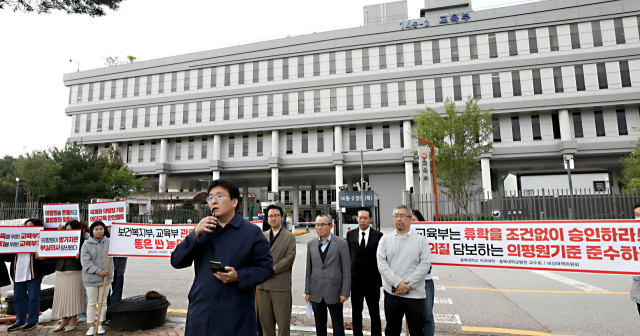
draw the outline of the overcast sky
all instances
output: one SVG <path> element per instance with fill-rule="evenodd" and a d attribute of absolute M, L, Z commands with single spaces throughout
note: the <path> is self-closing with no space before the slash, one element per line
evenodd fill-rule
<path fill-rule="evenodd" d="M 68 15 L 62 12 L 43 14 L 13 12 L 7 9 L 0 11 L 0 28 L 3 33 L 0 51 L 0 156 L 9 155 L 15 156 L 37 149 L 45 149 L 52 146 L 63 146 L 70 134 L 72 119 L 63 113 L 68 101 L 68 89 L 63 84 L 63 74 L 76 71 L 77 64 L 68 59 L 80 60 L 80 70 L 102 67 L 106 56 L 134 55 L 140 59 L 151 59 L 274 38 L 356 26 L 363 23 L 362 6 L 383 2 L 379 0 L 334 0 L 312 1 L 288 0 L 259 1 L 151 0 L 124 0 L 119 11 L 108 11 L 106 17 L 94 18 L 84 15 Z M 517 0 L 472 0 L 474 8 L 521 2 Z M 419 17 L 419 9 L 423 7 L 425 0 L 408 0 L 409 18 Z"/>

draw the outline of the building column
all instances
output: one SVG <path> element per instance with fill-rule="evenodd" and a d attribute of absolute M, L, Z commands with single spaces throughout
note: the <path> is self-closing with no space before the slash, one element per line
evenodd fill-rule
<path fill-rule="evenodd" d="M 293 190 L 292 194 L 293 202 L 293 223 L 298 223 L 299 221 L 299 213 L 300 193 L 299 182 L 298 180 L 294 180 L 293 185 Z"/>
<path fill-rule="evenodd" d="M 271 153 L 272 163 L 270 163 L 271 169 L 271 192 L 278 193 L 279 191 L 279 166 L 278 162 L 279 148 L 279 131 L 275 130 L 272 133 L 272 140 Z"/>
<path fill-rule="evenodd" d="M 276 193 L 280 192 L 279 191 L 278 184 L 279 186 L 279 181 L 278 176 L 279 172 L 279 168 L 271 168 L 271 192 Z"/>
<path fill-rule="evenodd" d="M 568 110 L 564 109 L 565 110 L 560 110 L 558 114 L 559 118 L 559 123 L 561 136 L 561 140 L 564 141 L 570 141 L 572 137 L 571 136 L 571 123 Z"/>
<path fill-rule="evenodd" d="M 160 173 L 162 174 L 159 174 L 159 193 L 163 193 L 166 192 L 167 188 L 167 186 L 166 188 L 168 174 L 164 173 Z"/>
<path fill-rule="evenodd" d="M 412 143 L 413 143 L 411 134 L 412 130 L 411 125 L 412 127 L 412 124 L 410 120 L 406 120 L 404 121 L 403 122 L 403 135 L 404 147 L 406 149 L 411 149 L 412 147 Z"/>
<path fill-rule="evenodd" d="M 311 183 L 310 200 L 310 204 L 311 212 L 310 210 L 311 217 L 311 221 L 314 221 L 316 216 L 317 193 L 315 183 Z"/>
<path fill-rule="evenodd" d="M 167 182 L 168 174 L 163 172 L 164 171 L 164 164 L 168 162 L 168 139 L 161 139 L 160 144 L 160 154 L 157 162 L 162 167 L 160 171 L 159 178 L 159 183 L 158 187 L 159 193 L 164 193 L 167 189 Z"/>
<path fill-rule="evenodd" d="M 213 140 L 213 160 L 215 161 L 219 161 L 221 157 L 221 135 L 219 134 L 215 134 Z M 220 173 L 219 168 L 212 171 L 212 179 L 215 180 L 220 179 Z"/>
<path fill-rule="evenodd" d="M 167 163 L 168 161 L 168 139 L 161 139 L 160 148 L 160 154 L 159 163 Z"/>
<path fill-rule="evenodd" d="M 403 132 L 404 150 L 403 152 L 405 168 L 405 186 L 407 191 L 414 187 L 414 178 L 413 163 L 414 159 L 412 151 L 411 125 L 411 120 L 404 120 L 403 123 Z"/>
<path fill-rule="evenodd" d="M 248 186 L 245 185 L 243 188 L 243 203 L 242 207 L 243 213 L 243 217 L 247 218 L 248 216 L 248 201 L 249 197 Z"/>
<path fill-rule="evenodd" d="M 491 199 L 492 197 L 491 179 L 490 168 L 490 158 L 484 156 L 481 160 L 481 174 L 482 178 L 483 196 L 486 199 Z"/>

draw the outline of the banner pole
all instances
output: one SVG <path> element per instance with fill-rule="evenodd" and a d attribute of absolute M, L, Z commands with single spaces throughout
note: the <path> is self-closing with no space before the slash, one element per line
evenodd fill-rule
<path fill-rule="evenodd" d="M 109 263 L 110 257 L 108 256 L 107 260 L 107 264 L 106 268 L 107 276 L 104 277 L 102 295 L 101 293 L 101 298 L 99 302 L 99 306 L 98 313 L 96 321 L 96 334 L 98 328 L 100 324 L 100 320 L 101 312 L 103 307 L 103 303 L 106 290 L 106 284 L 108 276 L 110 261 Z"/>

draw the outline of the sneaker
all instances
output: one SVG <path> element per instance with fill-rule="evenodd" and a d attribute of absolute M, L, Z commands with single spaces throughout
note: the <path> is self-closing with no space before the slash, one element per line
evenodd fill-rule
<path fill-rule="evenodd" d="M 28 323 L 30 324 L 26 324 L 23 330 L 25 331 L 34 329 L 36 327 L 37 323 Z"/>
<path fill-rule="evenodd" d="M 7 328 L 7 331 L 11 332 L 12 331 L 22 330 L 26 325 L 26 323 L 24 324 L 15 324 Z"/>
<path fill-rule="evenodd" d="M 89 328 L 86 334 L 88 336 L 93 336 L 95 333 L 95 326 L 94 328 L 93 326 Z"/>
<path fill-rule="evenodd" d="M 106 331 L 101 324 L 100 326 L 99 324 L 98 331 L 97 333 L 100 335 L 105 334 L 106 332 Z"/>

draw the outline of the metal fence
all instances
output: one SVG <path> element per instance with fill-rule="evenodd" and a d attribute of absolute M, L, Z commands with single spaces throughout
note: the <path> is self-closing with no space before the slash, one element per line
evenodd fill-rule
<path fill-rule="evenodd" d="M 640 195 L 637 190 L 622 189 L 600 191 L 596 192 L 590 189 L 576 189 L 572 196 L 568 190 L 557 189 L 553 190 L 537 190 L 531 195 L 523 195 L 519 193 L 481 193 L 465 199 L 459 200 L 453 199 L 444 193 L 439 193 L 437 198 L 434 196 L 404 193 L 405 204 L 421 212 L 427 220 L 435 221 L 437 217 L 441 221 L 480 221 L 503 220 L 558 220 L 579 219 L 583 220 L 594 219 L 634 219 L 634 205 L 640 201 Z M 436 216 L 436 209 L 439 216 Z"/>

